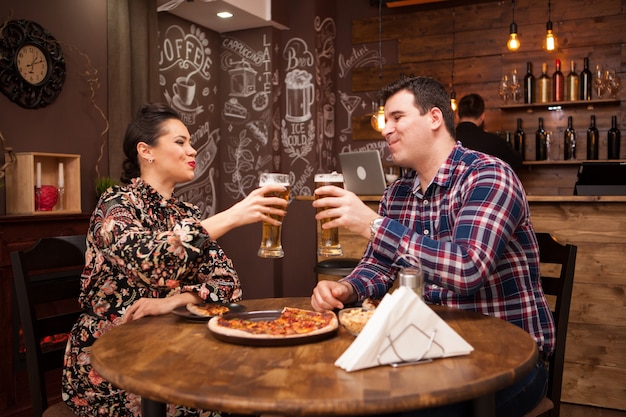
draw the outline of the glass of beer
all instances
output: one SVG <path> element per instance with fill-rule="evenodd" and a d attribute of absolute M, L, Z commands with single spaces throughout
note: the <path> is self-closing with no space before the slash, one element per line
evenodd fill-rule
<path fill-rule="evenodd" d="M 282 225 L 277 226 L 264 222 L 261 243 L 258 252 L 258 256 L 266 258 L 280 258 L 284 256 L 284 253 L 281 242 L 281 237 Z M 288 201 L 290 189 L 289 174 L 273 173 L 260 173 L 259 186 L 263 186 L 271 184 L 277 184 L 285 187 L 285 191 L 266 194 L 266 196 L 270 196 L 282 198 Z M 284 217 L 277 214 L 267 214 L 272 218 L 282 222 Z M 283 206 L 272 206 L 276 208 L 283 209 Z"/>
<path fill-rule="evenodd" d="M 339 240 L 339 227 L 323 229 L 322 226 L 333 219 L 328 218 L 318 221 L 318 255 L 323 257 L 338 256 L 342 256 L 343 252 Z M 316 189 L 326 185 L 332 185 L 343 188 L 343 175 L 336 172 L 321 174 L 316 174 L 314 180 Z M 323 207 L 318 207 L 317 210 L 318 213 L 327 209 Z M 315 199 L 323 198 L 325 196 L 316 194 Z"/>

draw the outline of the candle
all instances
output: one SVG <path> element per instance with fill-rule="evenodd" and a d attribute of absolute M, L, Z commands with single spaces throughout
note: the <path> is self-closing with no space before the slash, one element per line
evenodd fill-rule
<path fill-rule="evenodd" d="M 59 163 L 58 166 L 58 188 L 64 188 L 64 165 L 63 163 Z"/>
<path fill-rule="evenodd" d="M 41 163 L 39 162 L 37 162 L 36 167 L 36 188 L 41 188 Z"/>

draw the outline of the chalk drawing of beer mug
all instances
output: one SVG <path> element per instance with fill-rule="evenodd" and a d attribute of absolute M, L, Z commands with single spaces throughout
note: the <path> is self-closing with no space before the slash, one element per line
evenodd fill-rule
<path fill-rule="evenodd" d="M 311 118 L 310 108 L 314 99 L 314 86 L 311 81 L 313 76 L 305 71 L 297 69 L 286 75 L 285 81 L 287 90 L 286 97 L 286 105 L 287 109 L 285 118 L 291 122 L 300 122 L 308 120 Z"/>

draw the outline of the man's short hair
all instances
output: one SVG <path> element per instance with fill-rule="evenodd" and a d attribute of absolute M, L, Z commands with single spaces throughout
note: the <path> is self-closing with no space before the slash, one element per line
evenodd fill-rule
<path fill-rule="evenodd" d="M 485 110 L 485 106 L 483 98 L 479 95 L 475 93 L 471 93 L 461 98 L 458 105 L 457 113 L 459 118 L 469 117 L 472 118 L 479 118 L 483 114 Z"/>

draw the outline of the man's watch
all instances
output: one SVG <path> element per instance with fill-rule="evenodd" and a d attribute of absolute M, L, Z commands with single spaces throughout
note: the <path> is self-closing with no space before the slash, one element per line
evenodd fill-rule
<path fill-rule="evenodd" d="M 373 219 L 370 224 L 370 240 L 371 242 L 374 238 L 379 228 L 383 221 L 383 217 L 378 217 L 374 219 Z"/>

